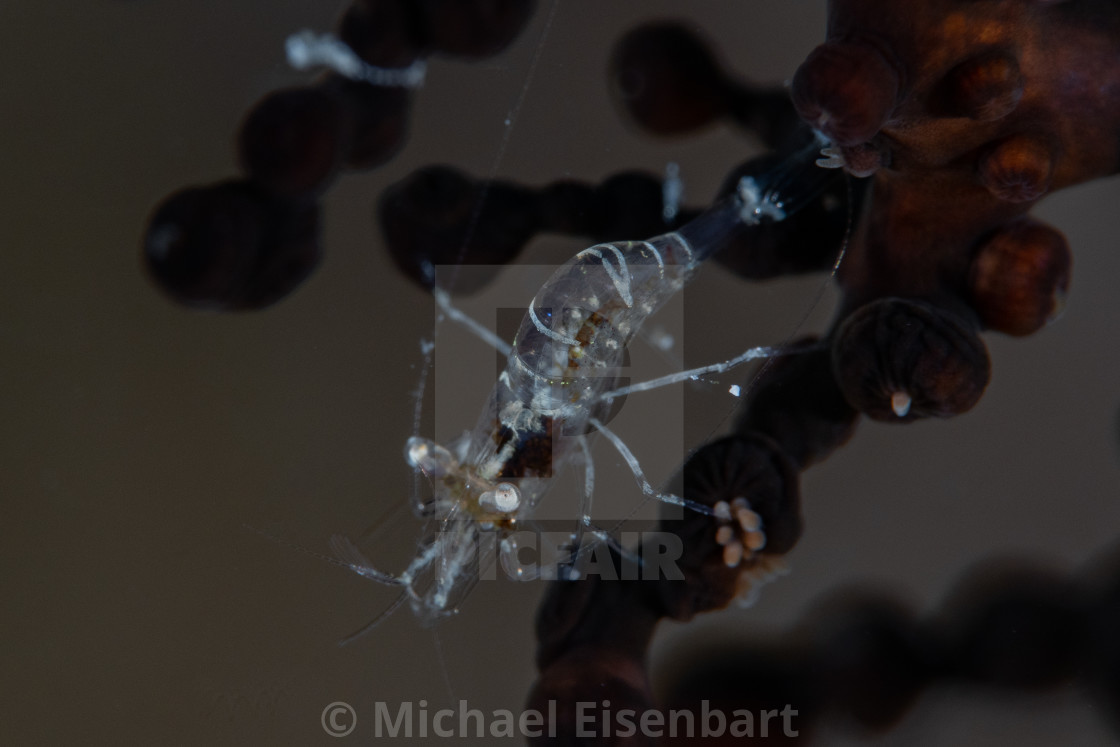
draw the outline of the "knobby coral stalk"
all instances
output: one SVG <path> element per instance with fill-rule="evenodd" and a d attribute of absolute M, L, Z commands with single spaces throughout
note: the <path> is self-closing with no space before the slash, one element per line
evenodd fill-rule
<path fill-rule="evenodd" d="M 1032 205 L 1054 190 L 1117 172 L 1120 161 L 1120 7 L 1109 0 L 990 2 L 939 0 L 903 4 L 873 0 L 836 0 L 830 4 L 828 39 L 810 55 L 793 79 L 792 100 L 802 118 L 833 141 L 829 163 L 872 182 L 838 278 L 843 300 L 825 341 L 830 352 L 779 362 L 755 389 L 733 435 L 698 449 L 683 470 L 685 497 L 713 505 L 741 497 L 761 519 L 768 541 L 763 549 L 728 555 L 728 534 L 719 520 L 699 515 L 661 524 L 684 538 L 684 580 L 555 582 L 539 612 L 538 678 L 529 699 L 530 708 L 558 700 L 560 744 L 576 744 L 575 703 L 608 699 L 616 709 L 654 706 L 645 655 L 659 618 L 681 619 L 724 606 L 793 546 L 800 528 L 797 471 L 822 458 L 850 437 L 859 413 L 890 422 L 952 416 L 974 407 L 987 385 L 991 363 L 979 333 L 985 329 L 1023 336 L 1039 329 L 1059 310 L 1071 272 L 1068 246 L 1059 232 L 1027 215 Z M 639 100 L 630 109 L 664 133 L 680 123 L 648 114 Z M 622 60 L 649 67 L 644 46 L 632 42 Z M 690 49 L 691 70 L 711 71 Z M 640 735 L 623 743 L 653 742 Z"/>

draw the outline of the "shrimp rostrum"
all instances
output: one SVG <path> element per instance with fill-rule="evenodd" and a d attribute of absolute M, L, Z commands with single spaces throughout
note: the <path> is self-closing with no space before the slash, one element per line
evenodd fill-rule
<path fill-rule="evenodd" d="M 492 547 L 502 568 L 513 578 L 535 578 L 538 571 L 520 564 L 516 534 L 543 499 L 558 471 L 574 463 L 584 464 L 585 482 L 577 538 L 589 533 L 609 542 L 609 535 L 594 528 L 590 518 L 592 475 L 587 437 L 599 431 L 620 451 L 647 497 L 712 515 L 711 507 L 651 488 L 626 444 L 604 425 L 613 402 L 622 395 L 725 370 L 746 361 L 775 353 L 767 348 L 752 348 L 731 360 L 626 387 L 618 387 L 626 348 L 643 324 L 694 277 L 703 261 L 716 251 L 731 231 L 785 218 L 822 188 L 826 173 L 812 165 L 819 144 L 757 177 L 744 177 L 735 193 L 680 229 L 647 240 L 604 243 L 585 249 L 557 269 L 530 302 L 513 343 L 508 348 L 507 362 L 474 429 L 447 447 L 417 436 L 408 440 L 405 459 L 430 479 L 434 495 L 423 508 L 438 521 L 438 530 L 424 542 L 406 569 L 396 576 L 374 569 L 353 545 L 339 536 L 331 541 L 340 561 L 362 576 L 403 590 L 388 614 L 407 599 L 420 619 L 429 623 L 454 612 L 477 580 L 481 547 Z M 443 291 L 436 290 L 437 300 L 450 317 L 463 320 Z"/>

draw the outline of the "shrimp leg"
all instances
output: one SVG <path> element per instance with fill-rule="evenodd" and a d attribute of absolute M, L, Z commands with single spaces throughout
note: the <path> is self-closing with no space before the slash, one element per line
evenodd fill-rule
<path fill-rule="evenodd" d="M 670 374 L 650 380 L 612 390 L 599 395 L 599 399 L 610 400 L 633 393 L 646 391 L 699 378 L 706 375 L 723 373 L 747 362 L 758 359 L 812 351 L 818 346 L 814 345 L 809 347 L 793 348 L 754 347 L 731 359 L 724 361 Z"/>
<path fill-rule="evenodd" d="M 642 492 L 649 497 L 671 505 L 680 506 L 704 515 L 714 516 L 713 510 L 707 505 L 669 493 L 662 493 L 653 488 L 646 478 L 636 457 L 619 436 L 612 431 L 596 418 L 591 418 L 589 422 L 610 441 L 630 468 Z"/>
<path fill-rule="evenodd" d="M 580 508 L 580 520 L 576 531 L 572 536 L 572 552 L 567 580 L 577 580 L 581 577 L 577 567 L 577 562 L 589 548 L 585 548 L 583 542 L 584 536 L 589 534 L 617 551 L 621 555 L 640 566 L 642 561 L 631 551 L 626 548 L 608 532 L 596 526 L 592 521 L 592 512 L 594 477 L 594 464 L 587 437 L 581 436 L 577 438 L 581 448 L 584 468 L 584 483 Z"/>
<path fill-rule="evenodd" d="M 442 548 L 437 542 L 429 545 L 414 557 L 405 571 L 396 576 L 374 568 L 370 562 L 347 537 L 340 535 L 333 535 L 330 540 L 330 547 L 340 561 L 358 575 L 388 586 L 404 586 L 412 597 L 416 595 L 412 585 L 417 576 L 430 566 L 441 552 Z"/>
<path fill-rule="evenodd" d="M 436 287 L 433 291 L 433 295 L 442 312 L 450 319 L 459 324 L 503 355 L 508 357 L 512 349 L 510 344 L 503 340 L 490 330 L 452 304 L 449 295 L 446 290 Z"/>

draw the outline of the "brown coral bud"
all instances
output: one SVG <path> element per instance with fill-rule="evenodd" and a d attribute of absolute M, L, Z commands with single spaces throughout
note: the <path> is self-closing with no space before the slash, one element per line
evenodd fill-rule
<path fill-rule="evenodd" d="M 628 709 L 633 713 L 642 714 L 655 706 L 642 657 L 633 658 L 606 646 L 580 649 L 543 669 L 528 698 L 527 709 L 556 719 L 545 724 L 533 726 L 527 742 L 531 745 L 546 744 L 551 746 L 582 745 L 589 743 L 586 733 L 592 728 L 597 735 L 594 745 L 654 746 L 657 740 L 640 732 L 627 736 L 614 730 L 598 729 L 600 723 L 588 728 L 582 709 L 588 701 L 613 714 Z"/>
<path fill-rule="evenodd" d="M 838 146 L 853 146 L 869 141 L 885 124 L 897 104 L 900 88 L 900 73 L 873 45 L 855 42 L 828 42 L 816 48 L 798 69 L 792 83 L 793 102 L 800 115 L 811 125 L 822 132 Z"/>
<path fill-rule="evenodd" d="M 681 134 L 706 126 L 725 114 L 727 90 L 723 74 L 707 43 L 693 32 L 676 22 L 654 22 L 631 30 L 618 43 L 611 58 L 609 75 L 619 102 L 636 122 L 649 131 L 663 135 Z"/>
<path fill-rule="evenodd" d="M 737 430 L 755 430 L 773 438 L 801 469 L 823 459 L 850 438 L 854 431 L 858 415 L 841 393 L 833 376 L 830 350 L 823 348 L 804 353 L 797 353 L 779 358 L 765 370 L 760 379 L 752 388 L 742 416 L 737 425 Z M 800 347 L 815 341 L 811 338 L 794 344 Z"/>
<path fill-rule="evenodd" d="M 943 659 L 949 674 L 974 682 L 1026 690 L 1053 687 L 1069 680 L 1082 666 L 1080 658 L 1085 628 L 1084 599 L 1076 585 L 1067 578 L 1041 567 L 1022 566 L 1004 561 L 975 568 L 961 580 L 943 609 L 940 625 L 945 643 Z"/>
<path fill-rule="evenodd" d="M 773 717 L 764 731 L 761 718 L 733 737 L 730 729 L 721 736 L 666 741 L 670 745 L 744 745 L 748 744 L 785 745 L 803 745 L 811 743 L 820 715 L 819 698 L 815 691 L 812 666 L 802 651 L 783 640 L 766 647 L 746 648 L 724 640 L 709 639 L 706 643 L 673 651 L 668 662 L 660 668 L 666 673 L 658 678 L 664 683 L 664 709 L 668 711 L 688 710 L 694 713 L 699 724 L 704 710 L 722 712 L 729 715 L 747 713 L 759 714 L 770 713 Z"/>
<path fill-rule="evenodd" d="M 471 264 L 496 266 L 510 262 L 538 229 L 537 207 L 539 199 L 534 192 L 513 184 L 500 182 L 482 183 L 455 169 L 433 165 L 417 171 L 384 191 L 376 209 L 387 249 L 397 266 L 411 278 L 425 287 L 434 287 L 436 280 L 436 268 L 441 265 Z M 472 273 L 457 277 L 456 291 L 465 292 L 475 290 L 486 282 L 490 273 Z"/>
<path fill-rule="evenodd" d="M 1029 202 L 1041 198 L 1049 189 L 1054 167 L 1054 153 L 1049 145 L 1036 137 L 1024 135 L 1015 135 L 1001 141 L 981 157 L 978 166 L 978 180 L 997 198 L 1009 202 Z"/>
<path fill-rule="evenodd" d="M 914 702 L 930 678 L 931 668 L 939 652 L 914 618 L 913 612 L 889 596 L 849 590 L 833 597 L 818 607 L 813 616 L 814 624 L 805 628 L 816 686 L 831 710 L 849 715 L 868 730 L 883 730 L 894 725 Z"/>
<path fill-rule="evenodd" d="M 483 59 L 500 53 L 510 45 L 528 21 L 535 7 L 535 0 L 418 0 L 424 27 L 424 36 L 433 48 L 444 54 L 470 59 Z"/>
<path fill-rule="evenodd" d="M 945 81 L 945 104 L 949 112 L 980 121 L 995 121 L 1008 115 L 1018 106 L 1023 94 L 1024 83 L 1017 60 L 1007 52 L 991 52 L 963 62 L 951 71 Z"/>
<path fill-rule="evenodd" d="M 885 421 L 902 422 L 930 416 L 947 417 L 965 412 L 977 404 L 990 378 L 990 362 L 986 348 L 970 325 L 960 318 L 924 302 L 894 298 L 873 301 L 853 312 L 840 327 L 835 336 L 832 353 L 833 369 L 838 383 L 849 403 L 872 418 Z"/>
<path fill-rule="evenodd" d="M 143 242 L 143 260 L 151 277 L 171 298 L 190 307 L 220 310 L 261 309 L 281 299 L 303 282 L 316 267 L 321 257 L 319 210 L 316 204 L 293 203 L 276 199 L 255 184 L 243 181 L 228 181 L 212 185 L 184 189 L 166 198 L 153 212 Z"/>
<path fill-rule="evenodd" d="M 1032 334 L 1042 328 L 1062 307 L 1069 283 L 1071 271 L 1071 254 L 1064 235 L 1052 227 L 1030 219 L 1022 219 L 1000 230 L 982 246 L 973 261 L 970 272 L 970 300 L 985 327 L 1011 335 L 1022 336 Z"/>
<path fill-rule="evenodd" d="M 328 187 L 349 152 L 352 140 L 354 123 L 338 97 L 331 91 L 316 87 L 307 87 L 274 91 L 258 102 L 243 121 L 238 137 L 238 148 L 241 165 L 250 178 L 266 189 L 283 197 L 303 199 L 314 196 Z"/>
<path fill-rule="evenodd" d="M 406 141 L 411 97 L 411 91 L 402 87 L 380 87 L 350 80 L 333 74 L 320 86 L 324 90 L 336 94 L 344 106 L 353 126 L 353 136 L 345 160 L 345 166 L 356 169 L 369 169 L 387 162 L 399 151 Z"/>
<path fill-rule="evenodd" d="M 406 0 L 352 0 L 339 23 L 339 36 L 358 56 L 371 65 L 394 68 L 407 66 L 425 54 L 422 26 L 416 6 Z"/>
<path fill-rule="evenodd" d="M 838 151 L 843 161 L 843 169 L 849 174 L 857 178 L 864 178 L 872 175 L 890 162 L 889 153 L 879 144 L 864 143 L 856 146 L 834 147 L 836 151 L 822 150 L 822 154 L 827 155 L 826 151 L 833 153 Z"/>
<path fill-rule="evenodd" d="M 755 433 L 725 438 L 705 445 L 690 458 L 683 470 L 684 497 L 715 508 L 716 517 L 688 511 L 680 521 L 663 520 L 662 527 L 679 535 L 686 554 L 677 562 L 684 579 L 660 579 L 660 601 L 666 615 L 684 621 L 700 612 L 724 607 L 736 597 L 750 592 L 750 583 L 762 581 L 775 569 L 776 556 L 790 551 L 802 532 L 797 468 L 772 439 Z M 735 555 L 728 552 L 739 546 Z"/>

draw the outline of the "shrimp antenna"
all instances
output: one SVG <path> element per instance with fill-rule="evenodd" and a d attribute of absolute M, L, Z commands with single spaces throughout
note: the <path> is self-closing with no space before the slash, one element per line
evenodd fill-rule
<path fill-rule="evenodd" d="M 242 527 L 266 538 L 284 547 L 335 566 L 353 570 L 352 565 L 344 561 L 310 549 L 304 546 L 247 523 L 243 523 Z"/>
<path fill-rule="evenodd" d="M 363 637 L 370 632 L 391 615 L 405 602 L 409 595 L 407 591 L 403 591 L 389 606 L 361 628 L 338 641 L 338 646 L 343 647 Z"/>
<path fill-rule="evenodd" d="M 368 562 L 351 543 L 338 535 L 332 536 L 330 545 L 338 553 L 346 552 L 355 556 L 352 562 L 336 557 L 332 557 L 315 551 L 247 523 L 242 523 L 244 528 L 262 536 L 282 546 L 338 567 L 345 568 L 365 577 L 389 585 L 401 586 L 400 582 L 369 567 Z M 410 595 L 406 589 L 389 606 L 361 628 L 338 641 L 339 647 L 344 646 L 366 635 L 397 610 Z"/>

